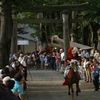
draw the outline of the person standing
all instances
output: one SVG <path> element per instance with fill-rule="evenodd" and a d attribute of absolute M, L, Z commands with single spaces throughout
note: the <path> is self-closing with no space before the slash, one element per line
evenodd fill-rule
<path fill-rule="evenodd" d="M 94 65 L 93 74 L 93 82 L 95 89 L 95 91 L 98 91 L 99 89 L 99 81 L 100 69 L 100 63 L 98 64 L 95 66 Z"/>
<path fill-rule="evenodd" d="M 14 77 L 14 79 L 15 83 L 13 88 L 12 91 L 16 96 L 20 98 L 20 100 L 24 100 L 24 90 L 23 86 L 21 82 L 22 82 L 23 76 L 19 73 L 17 73 Z"/>
<path fill-rule="evenodd" d="M 57 51 L 56 54 L 55 59 L 56 57 L 56 69 L 58 72 L 61 68 L 60 69 L 61 63 L 61 57 L 59 51 Z"/>
<path fill-rule="evenodd" d="M 64 67 L 65 59 L 64 50 L 62 49 L 60 49 L 61 61 L 61 68 L 60 69 L 63 74 L 64 71 Z"/>

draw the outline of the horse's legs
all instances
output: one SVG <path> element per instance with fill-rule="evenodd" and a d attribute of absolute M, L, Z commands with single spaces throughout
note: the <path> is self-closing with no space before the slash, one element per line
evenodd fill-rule
<path fill-rule="evenodd" d="M 71 85 L 71 92 L 74 93 L 73 85 Z"/>
<path fill-rule="evenodd" d="M 69 85 L 68 88 L 68 95 L 70 95 L 72 93 L 73 94 L 74 93 L 73 86 L 74 85 Z M 71 93 L 70 92 L 71 89 Z"/>
<path fill-rule="evenodd" d="M 68 95 L 70 95 L 70 90 L 71 86 L 69 84 L 68 86 Z"/>
<path fill-rule="evenodd" d="M 79 85 L 79 82 L 76 83 L 78 84 L 76 84 L 78 92 L 81 92 Z"/>
<path fill-rule="evenodd" d="M 78 97 L 78 83 L 76 83 L 76 94 Z"/>
<path fill-rule="evenodd" d="M 81 92 L 79 86 L 79 82 L 77 82 L 76 85 L 76 94 L 78 97 L 78 93 Z"/>

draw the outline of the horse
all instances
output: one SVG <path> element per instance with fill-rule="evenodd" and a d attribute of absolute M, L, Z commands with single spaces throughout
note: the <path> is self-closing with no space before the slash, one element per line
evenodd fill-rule
<path fill-rule="evenodd" d="M 80 76 L 78 71 L 75 71 L 72 67 L 68 69 L 70 70 L 69 71 L 65 78 L 65 80 L 63 84 L 63 85 L 67 85 L 68 87 L 68 94 L 69 96 L 72 92 L 73 95 L 74 91 L 73 84 L 76 84 L 76 93 L 77 97 L 79 92 L 80 92 L 79 82 L 80 80 Z"/>

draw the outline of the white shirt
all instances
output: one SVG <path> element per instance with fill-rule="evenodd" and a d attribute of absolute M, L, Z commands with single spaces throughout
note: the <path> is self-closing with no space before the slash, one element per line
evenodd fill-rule
<path fill-rule="evenodd" d="M 64 61 L 65 60 L 64 53 L 65 52 L 61 53 L 61 61 Z"/>
<path fill-rule="evenodd" d="M 26 60 L 25 62 L 24 57 L 20 63 L 25 67 L 26 67 Z"/>

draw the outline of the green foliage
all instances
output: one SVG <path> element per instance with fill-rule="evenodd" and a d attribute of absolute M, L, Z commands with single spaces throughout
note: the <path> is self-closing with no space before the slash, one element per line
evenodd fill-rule
<path fill-rule="evenodd" d="M 13 8 L 13 10 L 18 13 L 17 18 L 18 22 L 25 23 L 30 23 L 32 25 L 34 21 L 34 17 L 36 16 L 36 12 L 35 14 L 33 10 L 33 12 L 24 12 L 28 9 L 30 9 L 35 5 L 54 5 L 58 4 L 56 5 L 67 4 L 77 4 L 87 2 L 89 2 L 89 9 L 88 9 L 85 11 L 80 12 L 78 15 L 82 17 L 81 22 L 79 19 L 79 25 L 82 25 L 84 27 L 92 22 L 100 23 L 100 0 L 9 0 L 10 3 L 11 1 Z M 3 1 L 7 1 L 5 0 L 0 0 Z M 50 33 L 51 35 L 51 32 Z"/>

